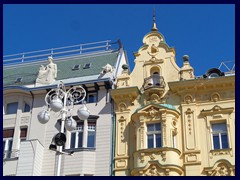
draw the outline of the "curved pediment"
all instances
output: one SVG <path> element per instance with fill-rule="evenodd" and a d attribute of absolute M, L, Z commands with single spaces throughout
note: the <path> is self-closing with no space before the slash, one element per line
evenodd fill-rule
<path fill-rule="evenodd" d="M 208 176 L 234 176 L 235 174 L 235 166 L 233 165 L 228 161 L 224 159 L 223 160 L 219 160 L 215 163 L 213 167 L 204 168 L 204 170 Z"/>
<path fill-rule="evenodd" d="M 225 108 L 223 108 L 217 105 L 216 105 L 211 109 L 209 109 L 205 110 L 207 109 L 202 109 L 200 115 L 206 115 L 204 116 L 208 115 L 219 114 L 219 113 L 223 114 L 232 113 L 234 109 L 233 107 Z"/>
<path fill-rule="evenodd" d="M 180 114 L 173 105 L 169 104 L 160 104 L 159 102 L 159 104 L 151 102 L 152 103 L 150 103 L 146 105 L 141 106 L 135 110 L 136 111 L 132 114 L 132 118 L 137 115 L 148 115 L 152 117 L 156 116 L 159 112 L 160 113 L 164 111 L 168 111 L 166 112 L 174 114 L 177 118 Z"/>

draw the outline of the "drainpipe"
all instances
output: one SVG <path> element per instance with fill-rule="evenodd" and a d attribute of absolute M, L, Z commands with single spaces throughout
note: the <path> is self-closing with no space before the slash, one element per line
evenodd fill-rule
<path fill-rule="evenodd" d="M 31 110 L 31 116 L 30 120 L 29 129 L 28 129 L 30 133 L 31 124 L 32 120 L 32 116 L 34 103 L 34 96 L 32 91 L 30 89 L 30 93 L 32 97 L 32 101 Z M 29 133 L 28 134 L 29 136 Z"/>
<path fill-rule="evenodd" d="M 111 102 L 111 106 L 112 122 L 112 149 L 111 164 L 111 176 L 114 176 L 114 171 L 113 173 L 115 165 L 114 161 L 115 149 L 115 141 L 116 129 L 115 131 L 116 123 L 116 117 L 114 111 L 114 106 L 113 101 L 111 98 L 112 104 Z"/>

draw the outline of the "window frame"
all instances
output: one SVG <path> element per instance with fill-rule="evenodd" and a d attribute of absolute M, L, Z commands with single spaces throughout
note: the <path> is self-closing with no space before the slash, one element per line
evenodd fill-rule
<path fill-rule="evenodd" d="M 13 146 L 14 134 L 15 130 L 14 128 L 10 128 L 8 129 L 3 129 L 3 143 L 4 143 L 3 150 L 3 159 L 7 159 L 11 158 L 12 154 Z M 10 132 L 10 136 L 8 133 L 6 136 L 8 137 L 4 137 L 6 135 L 4 135 L 4 131 L 9 131 L 7 130 L 12 130 L 12 132 Z M 11 141 L 11 146 L 9 146 L 9 142 Z"/>
<path fill-rule="evenodd" d="M 87 103 L 94 103 L 98 102 L 98 92 L 94 92 L 96 91 L 87 93 Z M 89 100 L 89 96 L 91 95 L 95 95 L 95 101 L 91 102 Z"/>
<path fill-rule="evenodd" d="M 23 107 L 22 111 L 23 113 L 27 113 L 31 112 L 31 106 L 26 102 L 25 101 Z M 29 111 L 25 111 L 25 110 L 27 106 L 29 107 Z"/>
<path fill-rule="evenodd" d="M 84 121 L 78 121 L 77 124 L 77 129 L 79 126 L 79 129 L 74 130 L 70 132 L 69 141 L 69 147 L 71 150 L 75 150 L 79 149 L 88 148 L 92 149 L 96 148 L 96 132 L 97 124 L 96 120 L 86 120 L 88 121 L 87 124 L 86 134 L 87 138 L 86 136 L 87 141 L 86 143 L 86 147 L 82 147 L 84 146 L 83 142 L 84 138 L 84 130 L 85 132 L 84 125 Z M 94 145 L 93 147 L 89 147 L 89 136 L 89 132 L 94 132 Z M 79 146 L 79 132 L 82 133 L 82 141 L 81 139 L 82 144 L 83 145 Z M 75 134 L 75 138 L 74 147 L 72 144 L 72 136 L 74 132 Z M 90 125 L 88 124 L 94 124 L 94 128 L 93 129 L 89 129 Z"/>
<path fill-rule="evenodd" d="M 146 141 L 147 139 L 146 144 L 146 148 L 149 149 L 154 148 L 161 148 L 163 144 L 162 143 L 162 123 L 160 122 L 157 122 L 153 123 L 147 123 L 146 126 Z M 156 125 L 159 124 L 160 124 L 160 130 L 148 131 L 148 125 L 155 125 L 154 127 L 156 130 Z M 153 147 L 149 147 L 148 140 L 149 135 L 153 135 Z M 159 147 L 157 145 L 157 139 L 156 135 L 160 135 L 160 140 L 161 138 L 160 145 Z"/>
<path fill-rule="evenodd" d="M 90 69 L 92 64 L 90 63 L 85 63 L 83 67 L 83 69 Z"/>
<path fill-rule="evenodd" d="M 75 149 L 84 147 L 83 146 L 83 138 L 84 128 L 84 124 L 81 122 L 77 124 L 77 126 L 76 130 L 71 131 L 70 136 L 70 149 Z M 76 134 L 74 135 L 75 137 L 74 147 L 72 147 L 72 136 L 74 132 Z M 81 143 L 82 142 L 81 146 L 79 146 L 79 133 L 83 134 L 82 135 L 82 139 Z"/>
<path fill-rule="evenodd" d="M 212 150 L 216 150 L 229 149 L 230 147 L 229 140 L 228 127 L 226 121 L 222 121 L 218 122 L 211 122 L 210 128 L 211 140 L 211 148 Z M 216 125 L 217 124 L 224 124 L 226 128 L 226 130 L 224 131 L 213 131 L 213 129 L 212 125 Z M 226 134 L 227 138 L 227 143 L 228 147 L 226 148 L 221 147 L 223 146 L 222 138 L 222 134 Z M 214 135 L 219 135 L 217 136 L 218 138 L 219 148 L 215 148 L 214 145 Z"/>
<path fill-rule="evenodd" d="M 14 102 L 10 102 L 6 103 L 6 108 L 4 113 L 6 114 L 4 115 L 12 115 L 17 114 L 19 103 L 18 101 L 12 101 Z M 8 113 L 8 105 L 10 104 L 14 104 L 17 103 L 17 105 L 16 112 L 14 113 Z"/>

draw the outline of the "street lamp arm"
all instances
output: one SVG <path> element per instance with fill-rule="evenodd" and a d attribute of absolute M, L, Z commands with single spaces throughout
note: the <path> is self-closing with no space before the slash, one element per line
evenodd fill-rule
<path fill-rule="evenodd" d="M 75 104 L 81 103 L 86 97 L 86 92 L 84 88 L 79 85 L 80 86 L 75 86 L 66 91 L 66 89 L 62 81 L 60 81 L 57 87 L 57 88 L 51 90 L 46 94 L 45 99 L 46 104 L 48 108 L 49 109 L 41 111 L 38 115 L 38 120 L 43 124 L 47 123 L 50 119 L 50 115 L 48 111 L 51 109 L 52 111 L 56 112 L 60 112 L 61 116 L 61 121 L 60 133 L 57 134 L 64 134 L 64 127 L 66 127 L 66 129 L 70 131 L 76 128 L 77 124 L 75 120 L 71 117 L 73 116 L 67 117 L 68 110 L 69 111 L 70 111 L 74 108 L 69 108 Z M 57 167 L 56 175 L 60 177 L 61 164 L 62 158 L 61 158 L 63 153 L 64 154 L 72 155 L 73 151 L 69 153 L 63 152 L 63 146 L 58 144 L 55 142 L 58 146 L 58 150 L 54 150 L 58 156 Z M 85 104 L 77 111 L 78 117 L 86 122 L 90 114 L 90 113 Z M 66 136 L 65 139 L 66 141 Z"/>

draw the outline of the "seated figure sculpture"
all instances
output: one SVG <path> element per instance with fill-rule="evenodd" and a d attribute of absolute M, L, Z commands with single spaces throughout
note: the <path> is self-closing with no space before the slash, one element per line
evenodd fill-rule
<path fill-rule="evenodd" d="M 39 70 L 38 75 L 36 81 L 36 83 L 43 84 L 50 84 L 55 81 L 55 79 L 57 76 L 57 66 L 54 62 L 53 64 L 53 59 L 50 55 L 48 58 L 49 64 L 45 65 L 47 66 L 45 68 L 42 64 Z"/>

